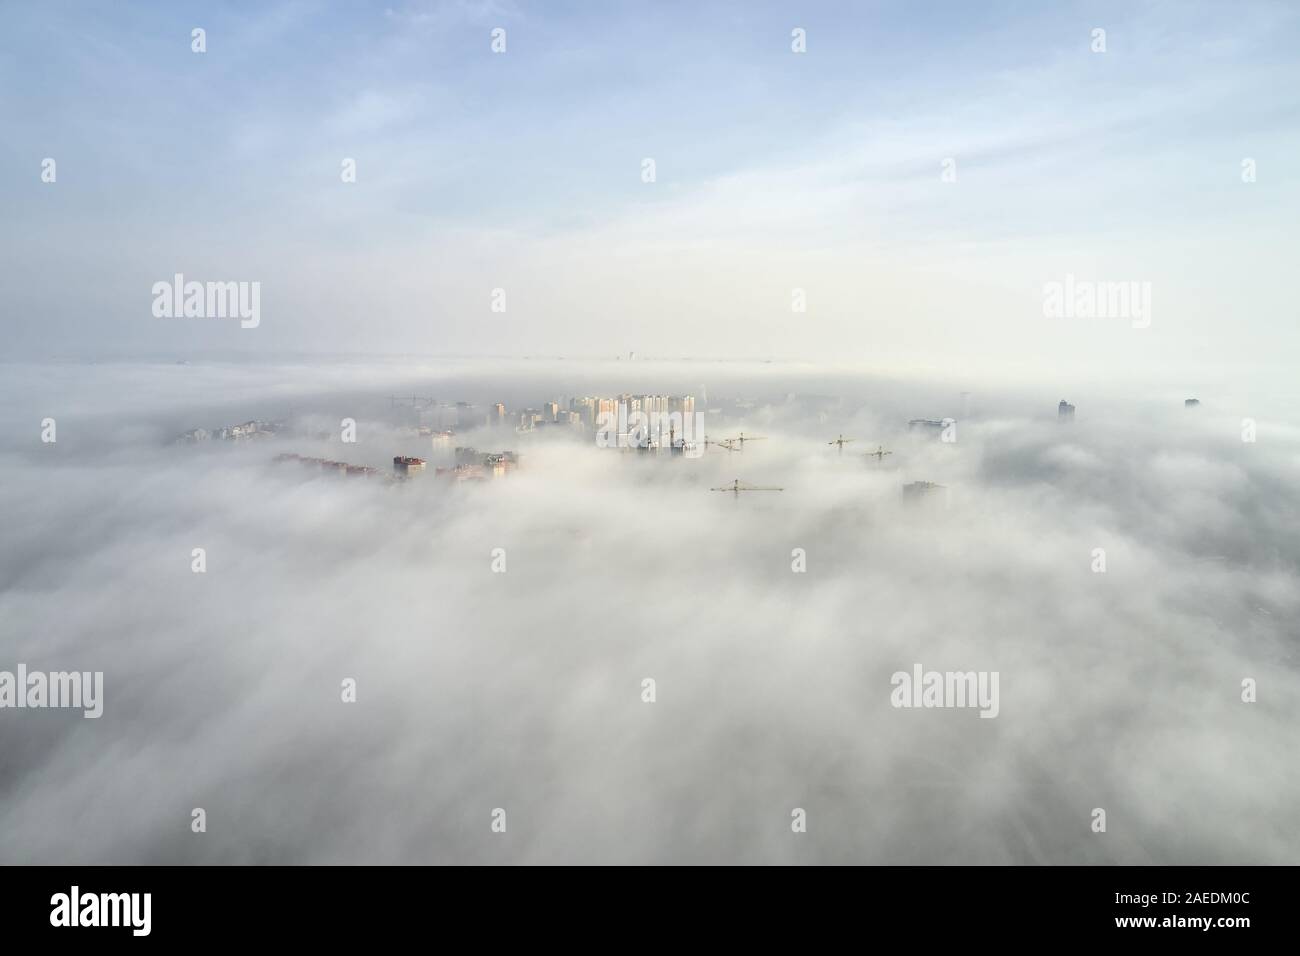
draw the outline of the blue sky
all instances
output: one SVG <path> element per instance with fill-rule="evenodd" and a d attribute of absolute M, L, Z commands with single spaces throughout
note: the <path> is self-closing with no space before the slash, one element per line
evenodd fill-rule
<path fill-rule="evenodd" d="M 1300 9 L 1289 3 L 465 3 L 9 4 L 0 11 L 0 191 L 9 354 L 249 350 L 718 355 L 825 358 L 926 366 L 1079 364 L 1205 368 L 1296 345 L 1296 307 L 1286 274 L 1293 266 L 1300 125 Z M 1120 328 L 1050 328 L 1041 317 L 1041 285 L 1064 274 L 1152 282 L 1159 312 L 1144 338 Z M 180 270 L 196 278 L 262 281 L 265 320 L 256 331 L 212 323 L 163 323 L 149 315 L 149 285 Z M 790 289 L 806 289 L 809 313 L 791 316 Z M 487 311 L 491 288 L 509 292 L 505 315 Z M 40 183 L 41 158 L 57 159 L 58 183 Z M 357 159 L 357 183 L 340 183 L 342 158 Z M 807 54 L 790 52 L 792 28 L 807 30 Z M 207 53 L 190 52 L 190 30 L 207 30 Z M 492 28 L 507 30 L 507 53 L 490 52 Z M 1240 162 L 1254 158 L 1259 180 L 1242 184 Z M 640 181 L 642 158 L 655 158 L 657 182 Z M 940 182 L 943 159 L 956 160 L 957 182 Z M 1106 29 L 1106 53 L 1089 50 L 1095 27 Z"/>

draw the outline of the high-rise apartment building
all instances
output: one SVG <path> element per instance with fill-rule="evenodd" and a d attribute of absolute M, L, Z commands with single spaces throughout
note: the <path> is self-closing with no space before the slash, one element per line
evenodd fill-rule
<path fill-rule="evenodd" d="M 614 422 L 618 417 L 619 399 L 610 399 L 597 399 L 595 408 L 597 425 L 602 421 Z"/>

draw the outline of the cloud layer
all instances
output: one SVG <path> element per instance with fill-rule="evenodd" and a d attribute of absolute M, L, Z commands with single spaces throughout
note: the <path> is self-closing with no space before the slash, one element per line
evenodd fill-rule
<path fill-rule="evenodd" d="M 819 379 L 795 369 L 654 364 L 512 368 L 468 363 L 438 367 L 11 366 L 6 376 L 0 666 L 105 671 L 105 712 L 98 721 L 67 711 L 0 711 L 0 846 L 8 863 L 501 862 L 1280 863 L 1296 859 L 1300 771 L 1292 758 L 1300 693 L 1294 638 L 1300 512 L 1292 479 L 1300 435 L 1261 422 L 1258 442 L 1242 443 L 1237 409 L 1074 393 L 1079 421 L 1057 425 L 1054 395 L 975 394 L 967 415 L 953 386 Z M 445 455 L 400 430 L 386 397 L 394 391 L 523 406 L 554 396 L 646 389 L 696 392 L 707 374 L 715 437 L 743 429 L 768 441 L 690 461 L 625 455 L 569 438 L 474 432 L 457 441 L 524 454 L 520 471 L 482 486 L 445 484 L 431 473 L 400 487 L 314 475 L 270 461 L 281 450 L 383 466 L 397 453 Z M 973 710 L 901 710 L 889 706 L 890 675 L 920 662 L 926 669 L 1000 672 L 1000 716 L 982 721 Z M 327 429 L 355 417 L 357 445 L 295 437 L 242 444 L 166 445 L 182 429 L 289 415 Z M 907 418 L 959 418 L 954 444 L 906 434 Z M 905 506 L 901 485 L 919 479 L 946 485 L 946 502 Z M 707 490 L 736 478 L 787 489 L 737 498 Z M 58 443 L 40 444 L 40 419 L 58 419 Z M 190 832 L 192 808 L 207 810 L 207 833 Z M 790 832 L 794 807 L 808 812 L 808 833 Z M 1242 679 L 1258 681 L 1258 703 L 1241 702 Z M 207 549 L 207 573 L 190 572 L 194 547 Z M 490 832 L 492 809 L 506 809 L 507 833 Z M 825 443 L 840 433 L 859 439 L 841 454 Z M 357 703 L 339 700 L 344 678 L 357 681 Z M 1107 833 L 1089 830 L 1096 807 L 1107 810 Z M 880 463 L 861 454 L 880 443 L 895 452 Z M 492 549 L 506 549 L 506 573 L 492 572 Z M 1107 572 L 1093 573 L 1093 548 L 1106 549 Z M 656 680 L 656 702 L 641 701 L 642 679 Z M 807 572 L 791 572 L 794 548 L 806 551 Z"/>

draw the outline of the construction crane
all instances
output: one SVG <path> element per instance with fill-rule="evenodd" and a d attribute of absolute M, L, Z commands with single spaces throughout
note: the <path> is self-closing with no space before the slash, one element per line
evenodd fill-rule
<path fill-rule="evenodd" d="M 728 444 L 729 439 L 722 442 L 711 441 L 707 435 L 704 437 L 703 444 L 706 450 L 706 452 L 710 445 L 723 448 L 729 451 L 736 451 L 737 449 Z"/>
<path fill-rule="evenodd" d="M 876 451 L 866 453 L 866 457 L 875 457 L 879 463 L 885 456 L 893 454 L 893 452 L 888 450 L 884 450 L 882 446 L 878 446 Z"/>
<path fill-rule="evenodd" d="M 719 443 L 735 450 L 736 445 L 742 452 L 746 442 L 766 440 L 766 436 L 746 436 L 742 431 L 736 439 L 728 439 L 721 443 Z"/>
<path fill-rule="evenodd" d="M 855 440 L 851 438 L 846 439 L 841 433 L 837 439 L 827 443 L 830 445 L 834 445 L 838 446 L 839 453 L 842 455 L 844 444 L 849 443 Z"/>
<path fill-rule="evenodd" d="M 783 491 L 784 489 L 780 487 L 768 486 L 757 486 L 746 483 L 737 478 L 729 485 L 709 489 L 712 491 L 731 492 L 737 497 L 741 491 Z"/>

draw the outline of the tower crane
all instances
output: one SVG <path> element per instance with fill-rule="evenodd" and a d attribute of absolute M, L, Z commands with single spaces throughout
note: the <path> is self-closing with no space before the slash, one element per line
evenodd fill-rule
<path fill-rule="evenodd" d="M 780 487 L 751 485 L 737 478 L 729 485 L 709 489 L 712 491 L 731 492 L 737 497 L 741 491 L 783 491 L 784 489 Z"/>
<path fill-rule="evenodd" d="M 736 439 L 729 439 L 722 443 L 729 447 L 738 446 L 742 452 L 746 442 L 766 440 L 766 436 L 747 436 L 742 431 Z"/>
<path fill-rule="evenodd" d="M 729 451 L 735 451 L 738 450 L 728 443 L 730 440 L 725 440 L 721 442 L 711 441 L 707 435 L 704 437 L 703 444 L 706 450 L 706 452 L 710 445 L 723 448 Z"/>
<path fill-rule="evenodd" d="M 883 457 L 893 454 L 893 452 L 888 450 L 884 450 L 882 446 L 878 446 L 877 451 L 867 452 L 866 457 L 875 457 L 878 462 L 883 461 Z"/>
<path fill-rule="evenodd" d="M 844 444 L 849 443 L 856 439 L 846 438 L 841 434 L 837 438 L 837 439 L 827 443 L 829 445 L 834 445 L 838 446 L 839 453 L 842 455 Z"/>

